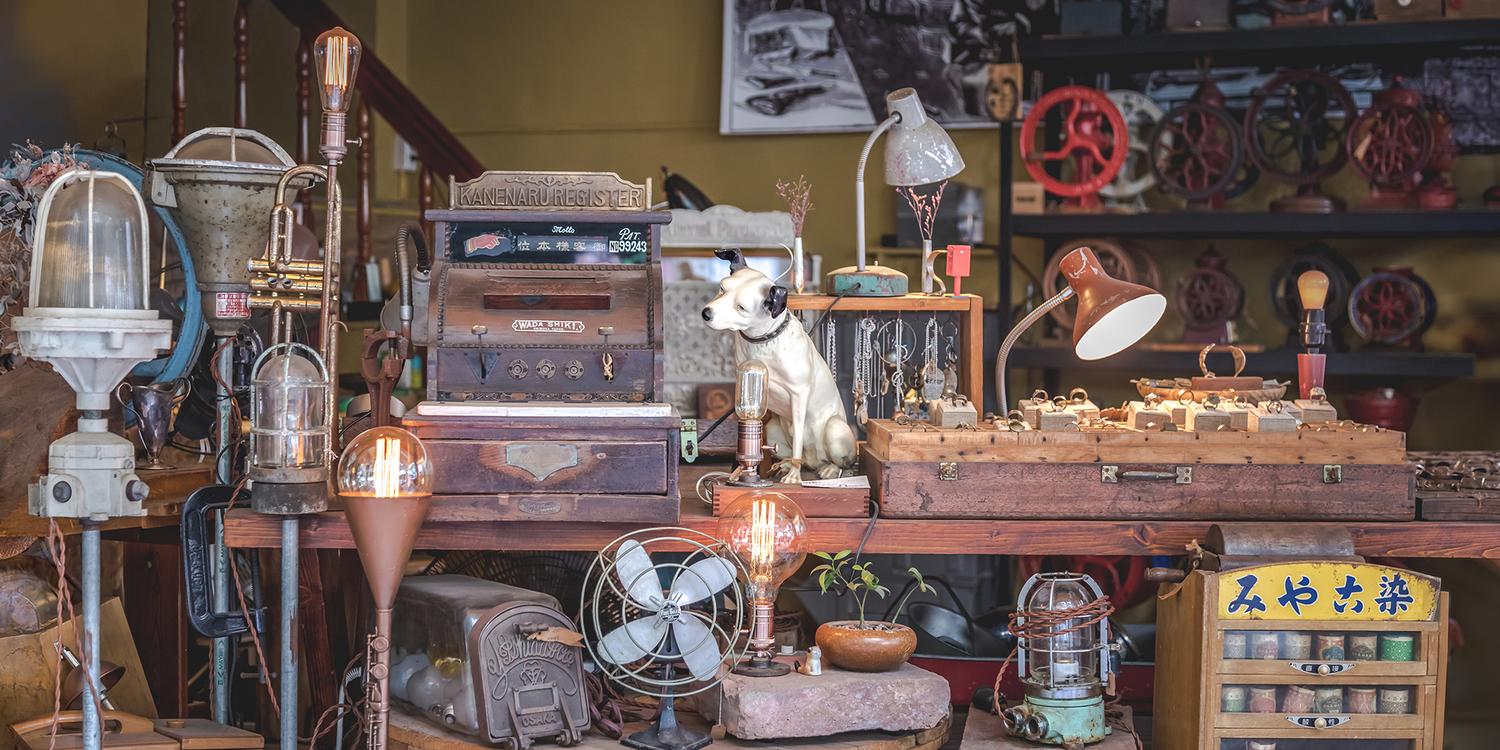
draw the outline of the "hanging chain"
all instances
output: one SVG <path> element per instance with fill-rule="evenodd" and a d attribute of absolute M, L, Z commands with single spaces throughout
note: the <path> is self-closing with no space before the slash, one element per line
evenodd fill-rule
<path fill-rule="evenodd" d="M 835 382 L 837 382 L 837 331 L 834 319 L 830 315 L 825 324 L 824 349 L 824 357 Z"/>
<path fill-rule="evenodd" d="M 875 321 L 869 317 L 864 317 L 858 320 L 854 341 L 853 386 L 853 398 L 857 423 L 864 426 L 868 419 L 868 399 L 874 388 L 873 367 L 874 351 L 873 340 L 876 329 Z"/>

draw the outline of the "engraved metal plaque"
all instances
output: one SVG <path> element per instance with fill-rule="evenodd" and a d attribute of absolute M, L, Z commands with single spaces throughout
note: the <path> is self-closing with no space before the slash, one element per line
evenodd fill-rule
<path fill-rule="evenodd" d="M 579 463 L 578 449 L 576 445 L 562 443 L 538 442 L 536 443 L 512 443 L 505 446 L 505 463 L 510 466 L 524 470 L 540 481 L 563 469 L 576 467 Z"/>
<path fill-rule="evenodd" d="M 650 181 L 643 185 L 628 182 L 614 172 L 554 172 L 487 171 L 474 179 L 460 183 L 450 182 L 450 207 L 455 209 L 468 208 L 491 209 L 536 210 L 644 211 L 649 207 Z"/>

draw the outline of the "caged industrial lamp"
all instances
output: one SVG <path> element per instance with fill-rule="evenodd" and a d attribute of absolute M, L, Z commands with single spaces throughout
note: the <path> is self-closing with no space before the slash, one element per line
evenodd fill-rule
<path fill-rule="evenodd" d="M 784 494 L 767 491 L 753 491 L 728 504 L 720 513 L 719 535 L 738 557 L 744 568 L 746 598 L 750 604 L 752 620 L 749 644 L 751 657 L 734 668 L 736 673 L 752 676 L 777 676 L 790 672 L 790 666 L 772 660 L 774 645 L 774 608 L 780 585 L 800 567 L 805 557 L 803 541 L 806 531 L 806 521 L 800 507 Z"/>
<path fill-rule="evenodd" d="M 256 360 L 251 375 L 251 422 L 249 460 L 249 474 L 256 511 L 266 513 L 294 513 L 305 507 L 326 505 L 330 453 L 328 445 L 330 414 L 327 409 L 330 380 L 323 360 L 316 351 L 301 343 L 280 343 L 267 348 Z"/>
<path fill-rule="evenodd" d="M 376 626 L 367 643 L 366 670 L 366 749 L 385 750 L 389 704 L 390 643 L 393 605 L 414 541 L 428 510 L 433 482 L 432 467 L 425 447 L 417 437 L 404 429 L 386 426 L 367 430 L 352 440 L 341 456 L 337 473 L 337 486 L 375 605 Z"/>
<path fill-rule="evenodd" d="M 1087 575 L 1064 572 L 1036 574 L 1022 588 L 1017 598 L 1021 608 L 1012 616 L 1011 631 L 1017 639 L 1017 669 L 1025 690 L 1024 702 L 1000 712 L 1007 733 L 1033 742 L 1070 747 L 1100 741 L 1110 733 L 1104 713 L 1104 697 L 1111 667 L 1108 617 L 1114 610 L 1095 581 Z"/>
<path fill-rule="evenodd" d="M 78 430 L 49 445 L 47 473 L 29 487 L 29 511 L 36 516 L 82 519 L 83 632 L 87 642 L 85 677 L 99 695 L 99 596 L 100 592 L 99 523 L 112 517 L 145 515 L 146 485 L 135 475 L 135 450 L 132 442 L 108 431 L 106 414 L 112 391 L 137 363 L 151 359 L 170 345 L 172 325 L 148 306 L 147 214 L 140 194 L 125 177 L 113 173 L 78 169 L 61 173 L 44 193 L 38 207 L 28 307 L 12 322 L 22 355 L 51 364 L 76 392 Z M 83 700 L 83 746 L 88 750 L 100 748 L 101 726 L 95 700 Z"/>
<path fill-rule="evenodd" d="M 897 187 L 910 187 L 941 182 L 958 175 L 966 166 L 956 146 L 945 130 L 928 116 L 915 89 L 907 87 L 891 92 L 886 97 L 888 115 L 869 136 L 862 149 L 856 172 L 856 265 L 835 270 L 827 276 L 828 293 L 843 296 L 901 296 L 908 292 L 908 280 L 905 274 L 890 268 L 866 266 L 864 173 L 869 156 L 880 136 L 887 133 L 884 157 L 884 179 L 886 184 Z"/>

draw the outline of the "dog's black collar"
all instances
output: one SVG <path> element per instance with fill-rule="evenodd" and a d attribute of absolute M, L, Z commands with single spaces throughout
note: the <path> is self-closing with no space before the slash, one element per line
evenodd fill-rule
<path fill-rule="evenodd" d="M 752 343 L 762 343 L 773 339 L 782 333 L 788 326 L 792 317 L 789 312 L 784 312 L 782 321 L 776 328 L 766 335 L 760 336 L 751 336 L 740 330 L 739 334 L 745 341 Z"/>

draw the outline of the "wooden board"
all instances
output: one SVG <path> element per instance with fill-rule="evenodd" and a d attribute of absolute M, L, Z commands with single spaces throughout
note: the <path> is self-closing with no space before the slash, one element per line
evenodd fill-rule
<path fill-rule="evenodd" d="M 777 484 L 765 489 L 783 494 L 795 502 L 807 518 L 868 518 L 870 490 L 866 488 L 830 488 Z M 744 495 L 759 490 L 755 488 L 719 485 L 714 488 L 712 512 L 717 517 L 725 505 Z"/>
<path fill-rule="evenodd" d="M 428 524 L 443 524 L 479 521 L 542 521 L 588 523 L 677 523 L 680 504 L 674 496 L 612 493 L 515 493 L 434 495 L 427 519 Z"/>
<path fill-rule="evenodd" d="M 972 707 L 968 713 L 959 750 L 1039 750 L 1056 746 L 1043 745 L 1012 737 L 1005 733 L 1000 716 Z M 1137 746 L 1134 734 L 1112 725 L 1113 731 L 1104 740 L 1087 746 L 1088 750 L 1135 750 Z M 1131 726 L 1132 713 L 1129 707 L 1122 705 L 1123 717 L 1122 726 Z"/>
<path fill-rule="evenodd" d="M 750 750 L 938 750 L 948 738 L 951 719 L 933 728 L 918 732 L 901 734 L 873 731 L 848 733 L 832 737 L 779 740 L 748 741 L 730 737 L 715 740 L 712 747 Z M 481 743 L 475 738 L 445 731 L 419 718 L 413 717 L 400 710 L 393 710 L 390 715 L 388 735 L 390 750 L 493 750 L 493 746 Z M 598 734 L 590 730 L 577 747 L 583 750 L 615 750 L 621 746 L 619 741 Z M 679 713 L 679 722 L 693 731 L 706 732 L 706 721 L 694 714 Z M 637 723 L 626 725 L 626 734 L 644 728 L 644 724 Z M 550 747 L 552 743 L 540 743 L 538 747 Z"/>
<path fill-rule="evenodd" d="M 960 462 L 943 466 L 931 461 L 887 461 L 867 448 L 861 458 L 880 504 L 883 518 L 1123 519 L 1304 520 L 1412 520 L 1415 516 L 1415 502 L 1411 493 L 1412 475 L 1404 465 L 1343 465 L 1339 483 L 1325 483 L 1322 465 L 1119 464 L 1116 483 L 1102 480 L 1108 465 L 1089 463 Z M 1167 479 L 1126 479 L 1126 471 L 1147 471 L 1165 475 Z M 1183 484 L 1170 477 L 1189 470 L 1191 481 Z"/>
<path fill-rule="evenodd" d="M 1397 431 L 1362 432 L 1304 431 L 1281 433 L 1216 432 L 1212 433 L 1150 432 L 1131 430 L 1060 432 L 997 430 L 988 422 L 976 430 L 943 429 L 923 430 L 895 424 L 889 420 L 871 420 L 868 425 L 868 447 L 879 455 L 902 461 L 1079 463 L 1268 464 L 1403 464 L 1405 460 L 1405 434 Z"/>
<path fill-rule="evenodd" d="M 1486 490 L 1469 490 L 1457 492 L 1418 491 L 1417 495 L 1418 517 L 1423 520 L 1444 521 L 1465 521 L 1500 522 L 1500 491 Z"/>
<path fill-rule="evenodd" d="M 265 739 L 261 735 L 234 727 L 223 725 L 207 719 L 195 718 L 180 719 L 156 719 L 154 731 L 178 742 L 182 750 L 236 750 L 260 748 L 265 747 Z"/>

